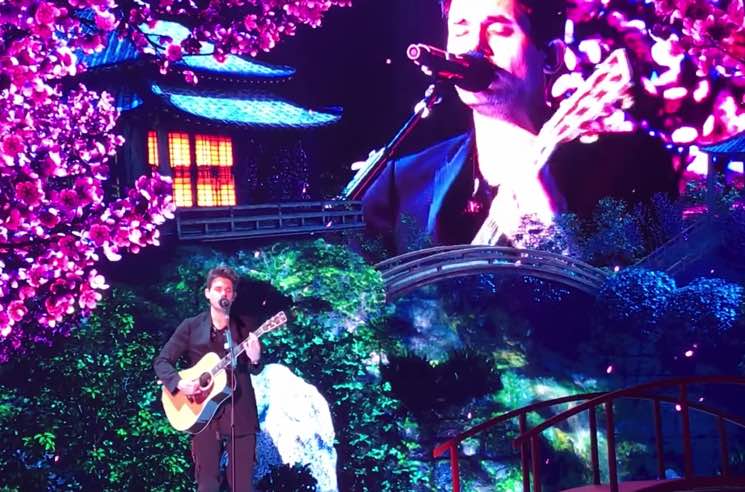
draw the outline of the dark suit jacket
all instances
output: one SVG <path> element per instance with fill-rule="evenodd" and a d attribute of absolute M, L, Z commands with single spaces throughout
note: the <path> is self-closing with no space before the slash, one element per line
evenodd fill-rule
<path fill-rule="evenodd" d="M 369 229 L 384 236 L 390 249 L 399 253 L 407 250 L 407 243 L 411 238 L 413 229 L 430 237 L 433 245 L 469 244 L 482 223 L 470 224 L 459 211 L 464 209 L 473 191 L 476 167 L 473 160 L 474 145 L 473 136 L 470 132 L 439 143 L 419 153 L 390 162 L 363 197 L 363 213 Z M 662 143 L 643 133 L 606 135 L 595 144 L 570 143 L 560 146 L 542 171 L 541 178 L 545 186 L 558 196 L 555 202 L 567 204 L 560 212 L 573 212 L 583 216 L 590 216 L 600 198 L 610 196 L 636 202 L 647 200 L 655 193 L 662 192 L 673 195 L 677 193 L 677 180 L 670 157 Z"/>
<path fill-rule="evenodd" d="M 175 392 L 180 379 L 175 364 L 185 354 L 189 368 L 194 365 L 206 354 L 219 347 L 218 355 L 223 356 L 227 353 L 222 346 L 222 342 L 214 342 L 211 337 L 212 323 L 209 311 L 183 321 L 177 328 L 154 361 L 155 373 L 169 391 Z M 261 370 L 261 366 L 252 364 L 244 352 L 238 359 L 238 366 L 236 370 L 237 389 L 235 396 L 236 433 L 254 432 L 258 427 L 256 400 L 249 374 L 256 374 Z M 230 327 L 234 343 L 240 343 L 257 327 L 249 317 L 231 318 Z M 222 406 L 214 419 L 218 422 L 230 414 L 224 410 L 231 404 L 229 398 Z"/>

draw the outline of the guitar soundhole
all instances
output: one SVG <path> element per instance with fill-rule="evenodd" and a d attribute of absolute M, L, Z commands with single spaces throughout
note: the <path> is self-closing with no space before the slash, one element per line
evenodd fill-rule
<path fill-rule="evenodd" d="M 212 379 L 211 374 L 207 373 L 204 373 L 200 375 L 199 380 L 200 387 L 203 389 L 207 388 L 211 383 Z"/>

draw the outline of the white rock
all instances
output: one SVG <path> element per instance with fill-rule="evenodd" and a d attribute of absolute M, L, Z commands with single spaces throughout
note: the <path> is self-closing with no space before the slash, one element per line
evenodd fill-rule
<path fill-rule="evenodd" d="M 271 467 L 281 464 L 307 464 L 318 483 L 318 492 L 337 492 L 336 465 L 337 456 L 334 447 L 335 434 L 328 403 L 315 387 L 293 374 L 289 368 L 279 364 L 267 364 L 259 375 L 251 376 L 255 391 L 261 432 L 257 437 L 257 456 L 256 477 L 261 478 Z"/>

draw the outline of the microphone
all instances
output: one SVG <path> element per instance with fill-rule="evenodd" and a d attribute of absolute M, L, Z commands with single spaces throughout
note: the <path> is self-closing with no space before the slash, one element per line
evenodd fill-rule
<path fill-rule="evenodd" d="M 453 54 L 441 49 L 419 43 L 410 45 L 406 52 L 408 58 L 420 67 L 425 74 L 437 78 L 447 80 L 464 89 L 473 92 L 479 92 L 488 88 L 497 73 L 498 68 L 478 52 L 471 52 L 461 55 Z"/>
<path fill-rule="evenodd" d="M 219 300 L 219 304 L 222 309 L 227 311 L 230 308 L 231 302 L 227 297 L 223 297 Z"/>

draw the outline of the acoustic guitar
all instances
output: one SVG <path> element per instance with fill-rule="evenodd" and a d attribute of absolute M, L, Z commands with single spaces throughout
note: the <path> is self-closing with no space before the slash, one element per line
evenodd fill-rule
<path fill-rule="evenodd" d="M 623 103 L 631 102 L 628 93 L 633 84 L 632 72 L 626 52 L 621 48 L 610 54 L 576 90 L 571 96 L 561 102 L 556 112 L 543 126 L 538 134 L 530 168 L 515 171 L 515 183 L 506 183 L 500 184 L 499 192 L 491 204 L 488 217 L 472 241 L 472 245 L 495 245 L 502 235 L 512 240 L 524 215 L 534 214 L 545 226 L 553 222 L 554 210 L 549 202 L 541 199 L 545 194 L 538 178 L 538 174 L 559 144 L 572 140 L 583 134 L 588 124 L 612 113 Z M 525 203 L 526 198 L 530 199 L 531 203 Z"/>
<path fill-rule="evenodd" d="M 171 426 L 177 430 L 195 434 L 201 432 L 210 422 L 223 402 L 230 397 L 232 390 L 228 384 L 226 369 L 231 365 L 230 353 L 221 359 L 214 351 L 204 355 L 194 366 L 178 372 L 182 379 L 193 380 L 198 380 L 203 391 L 194 395 L 188 396 L 181 391 L 171 392 L 163 385 L 161 399 L 166 416 Z M 259 337 L 284 325 L 287 321 L 286 313 L 280 311 L 265 322 L 253 333 Z M 247 348 L 249 337 L 232 349 L 235 358 L 239 357 Z"/>

